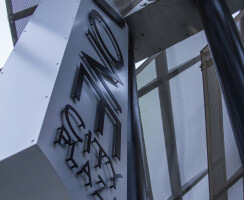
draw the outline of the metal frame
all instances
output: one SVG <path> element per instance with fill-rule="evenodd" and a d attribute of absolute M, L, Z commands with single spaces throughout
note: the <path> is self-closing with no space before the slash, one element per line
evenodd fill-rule
<path fill-rule="evenodd" d="M 226 175 L 226 166 L 224 140 L 223 120 L 222 107 L 222 102 L 221 91 L 218 82 L 217 76 L 215 70 L 214 72 L 213 64 L 208 46 L 206 46 L 201 52 L 202 67 L 201 65 L 203 80 L 204 96 L 205 106 L 206 129 L 207 141 L 208 164 L 209 182 L 210 199 L 215 199 L 216 192 L 220 191 L 226 184 L 227 180 Z M 222 193 L 221 199 L 228 200 L 227 191 Z M 211 75 L 208 74 L 211 73 Z M 211 83 L 211 85 L 208 84 Z"/>
<path fill-rule="evenodd" d="M 155 59 L 155 65 L 157 77 L 138 91 L 138 99 L 151 91 L 157 87 L 159 92 L 160 105 L 160 109 L 161 113 L 164 132 L 165 144 L 168 165 L 172 196 L 167 199 L 172 200 L 174 199 L 181 200 L 185 194 L 189 191 L 198 183 L 208 174 L 208 169 L 204 170 L 194 177 L 188 182 L 182 186 L 181 186 L 179 166 L 178 159 L 176 143 L 173 115 L 171 99 L 169 81 L 172 78 L 178 75 L 193 66 L 201 60 L 201 56 L 199 55 L 181 65 L 180 65 L 169 71 L 168 70 L 167 62 L 166 51 L 164 51 L 150 57 L 139 66 L 136 71 L 136 75 L 140 74 L 141 70 L 142 72 L 150 62 Z"/>
<path fill-rule="evenodd" d="M 168 76 L 165 76 L 165 74 L 168 74 L 168 69 L 166 53 L 164 50 L 163 52 L 158 55 L 155 60 L 156 69 L 157 77 L 158 80 L 161 80 L 162 84 L 160 84 L 158 88 L 160 104 L 160 108 L 161 112 L 163 128 L 164 129 L 165 145 L 168 167 L 169 171 L 169 175 L 171 187 L 172 196 L 174 197 L 178 196 L 179 191 L 181 194 L 181 188 L 180 173 L 178 159 L 177 149 L 176 144 L 174 124 L 172 107 L 170 91 L 169 78 Z M 182 200 L 182 196 L 177 199 Z"/>
<path fill-rule="evenodd" d="M 193 66 L 194 64 L 198 63 L 201 59 L 200 55 L 194 58 L 189 60 L 183 64 L 178 66 L 171 70 L 166 73 L 169 79 L 173 78 L 182 72 Z M 139 98 L 143 96 L 152 90 L 158 87 L 163 83 L 162 78 L 157 77 L 149 83 L 142 87 L 138 92 L 138 96 Z M 149 58 L 138 67 L 136 73 L 137 71 L 137 75 L 154 59 L 161 54 L 155 54 L 155 55 Z"/>
<path fill-rule="evenodd" d="M 136 71 L 136 75 L 140 74 L 148 65 L 151 62 L 155 59 L 155 65 L 157 77 L 149 83 L 138 90 L 138 99 L 157 87 L 159 91 L 160 107 L 164 131 L 165 141 L 165 146 L 168 163 L 169 174 L 172 196 L 167 200 L 180 199 L 207 175 L 209 176 L 209 192 L 211 200 L 228 199 L 227 191 L 239 180 L 244 177 L 244 173 L 243 168 L 240 168 L 228 181 L 226 177 L 226 165 L 224 147 L 223 122 L 222 109 L 222 100 L 220 94 L 220 88 L 218 94 L 211 98 L 217 98 L 218 105 L 217 106 L 220 114 L 219 119 L 221 138 L 219 141 L 218 147 L 213 146 L 213 138 L 217 136 L 210 127 L 210 122 L 213 118 L 210 118 L 210 113 L 208 87 L 207 89 L 208 83 L 206 76 L 207 70 L 214 64 L 209 50 L 204 49 L 201 54 L 179 66 L 169 71 L 168 72 L 166 55 L 165 51 L 154 55 L 150 57 L 139 66 Z M 180 180 L 180 175 L 177 155 L 174 129 L 174 125 L 170 92 L 169 81 L 171 79 L 198 63 L 199 61 L 203 61 L 201 66 L 203 75 L 203 81 L 205 97 L 206 125 L 207 148 L 208 154 L 208 169 L 204 170 L 181 187 Z M 241 33 L 242 41 L 244 41 L 244 13 L 242 10 L 235 19 L 236 22 L 241 19 Z M 216 179 L 219 179 L 218 183 L 221 182 L 221 190 L 214 192 L 213 184 Z M 213 162 L 212 157 L 214 153 L 215 156 L 220 153 L 218 148 L 222 149 L 220 150 L 222 158 L 217 160 L 217 162 Z M 214 169 L 217 165 L 221 167 L 221 170 Z M 212 127 L 217 125 L 212 123 Z M 220 181 L 219 176 L 223 176 Z"/>

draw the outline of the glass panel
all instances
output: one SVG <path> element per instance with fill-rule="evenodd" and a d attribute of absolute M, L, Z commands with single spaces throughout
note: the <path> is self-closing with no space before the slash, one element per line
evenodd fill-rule
<path fill-rule="evenodd" d="M 243 178 L 242 178 L 232 186 L 228 191 L 228 200 L 243 200 Z"/>
<path fill-rule="evenodd" d="M 161 116 L 159 97 L 158 90 L 157 88 L 150 92 L 139 99 L 140 110 L 144 137 L 149 168 L 152 190 L 154 199 L 157 200 L 162 199 L 166 199 L 171 196 L 171 191 L 169 178 L 169 174 L 166 155 L 163 127 Z"/>
<path fill-rule="evenodd" d="M 205 115 L 204 105 L 203 88 L 202 75 L 201 71 L 199 67 L 201 63 L 198 63 L 193 66 L 187 70 L 183 72 L 174 78 L 170 80 L 171 96 L 175 129 L 177 149 L 178 155 L 180 172 L 181 182 L 182 185 L 186 183 L 202 171 L 207 169 L 207 155 L 206 138 Z"/>
<path fill-rule="evenodd" d="M 156 77 L 155 60 L 154 60 L 148 64 L 149 65 L 145 67 L 137 76 L 137 88 L 138 90 L 150 82 L 154 79 L 156 78 Z"/>
<path fill-rule="evenodd" d="M 208 176 L 206 176 L 196 185 L 187 193 L 183 196 L 183 200 L 208 200 L 209 198 L 209 189 L 208 180 Z"/>
<path fill-rule="evenodd" d="M 236 144 L 233 132 L 231 126 L 225 103 L 224 99 L 222 97 L 223 116 L 223 121 L 224 135 L 225 151 L 226 169 L 226 173 L 227 179 L 231 178 L 238 169 L 242 166 L 238 150 Z"/>
<path fill-rule="evenodd" d="M 202 30 L 201 32 L 179 43 L 178 43 L 166 50 L 167 57 L 168 69 L 170 70 L 180 65 L 197 56 L 200 55 L 200 51 L 207 45 L 207 41 L 205 35 L 205 34 Z"/>

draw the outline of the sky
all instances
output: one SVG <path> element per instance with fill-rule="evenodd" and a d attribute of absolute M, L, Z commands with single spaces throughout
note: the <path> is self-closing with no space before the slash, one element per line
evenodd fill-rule
<path fill-rule="evenodd" d="M 7 13 L 6 9 L 5 0 L 0 0 L 0 67 L 1 69 L 4 65 L 13 48 L 13 45 L 10 30 L 8 21 L 7 17 Z"/>

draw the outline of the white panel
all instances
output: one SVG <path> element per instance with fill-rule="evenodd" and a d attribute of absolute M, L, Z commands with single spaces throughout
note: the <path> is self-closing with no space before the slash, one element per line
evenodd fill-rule
<path fill-rule="evenodd" d="M 178 43 L 171 47 L 166 50 L 167 55 L 168 69 L 170 70 L 178 66 L 195 57 L 199 55 L 200 55 L 200 51 L 207 45 L 205 34 L 202 30 L 201 32 L 183 41 Z"/>
<path fill-rule="evenodd" d="M 0 103 L 1 107 L 0 118 L 0 128 L 1 136 L 0 145 L 1 149 L 0 154 L 0 161 L 29 147 L 35 144 L 39 136 L 43 121 L 57 76 L 60 68 L 60 64 L 62 60 L 74 20 L 73 18 L 76 14 L 78 9 L 79 1 L 73 0 L 63 0 L 62 3 L 59 1 L 46 1 L 39 5 L 35 12 L 37 16 L 32 16 L 26 28 L 26 32 L 23 33 L 20 38 L 5 65 L 0 75 Z M 55 15 L 52 13 L 55 9 Z M 67 12 L 63 14 L 64 9 Z M 56 23 L 58 21 L 63 23 Z"/>
<path fill-rule="evenodd" d="M 174 78 L 170 80 L 171 95 L 173 111 L 173 115 L 175 128 L 176 140 L 179 163 L 181 182 L 182 185 L 190 180 L 203 170 L 207 168 L 207 159 L 206 136 L 204 104 L 202 80 L 202 75 L 201 71 L 199 67 L 201 63 L 197 63 L 192 67 Z"/>
<path fill-rule="evenodd" d="M 144 96 L 139 99 L 140 110 L 144 136 L 146 148 L 146 152 L 148 161 L 153 196 L 155 200 L 166 199 L 171 196 L 171 192 L 168 167 L 166 154 L 163 128 L 161 116 L 159 97 L 158 93 L 158 89 L 156 88 Z"/>
<path fill-rule="evenodd" d="M 183 200 L 209 200 L 209 189 L 208 180 L 208 176 L 206 176 L 196 185 L 187 193 L 183 196 Z"/>
<path fill-rule="evenodd" d="M 238 150 L 236 144 L 233 131 L 232 130 L 228 114 L 227 112 L 225 103 L 224 98 L 222 98 L 223 116 L 223 121 L 224 135 L 225 151 L 226 169 L 226 173 L 227 179 L 231 178 L 238 169 L 242 166 Z"/>

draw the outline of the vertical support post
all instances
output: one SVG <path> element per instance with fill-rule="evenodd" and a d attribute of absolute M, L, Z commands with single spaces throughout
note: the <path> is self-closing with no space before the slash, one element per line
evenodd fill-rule
<path fill-rule="evenodd" d="M 207 45 L 201 52 L 202 66 L 203 83 L 204 93 L 205 109 L 206 127 L 207 143 L 208 163 L 209 185 L 210 199 L 216 199 L 215 196 L 225 187 L 227 183 L 226 172 L 226 168 L 224 140 L 223 120 L 222 109 L 222 99 L 221 92 L 213 62 L 211 57 L 209 49 Z M 228 196 L 225 191 L 218 200 L 227 200 Z"/>
<path fill-rule="evenodd" d="M 132 42 L 132 38 L 130 36 L 129 51 L 129 70 L 128 68 L 129 74 L 129 109 L 130 117 L 128 125 L 129 127 L 127 139 L 128 141 L 128 162 L 127 166 L 128 168 L 128 175 L 127 173 L 128 181 L 128 185 L 127 186 L 128 190 L 127 199 L 152 200 L 153 198 L 150 181 L 148 165 L 146 156 L 144 140 L 143 136 L 140 116 L 138 99 L 137 92 L 136 79 L 136 75 L 134 61 L 134 47 Z"/>
<path fill-rule="evenodd" d="M 217 73 L 226 104 L 232 127 L 242 162 L 243 166 L 244 166 L 244 104 L 244 52 L 239 35 L 239 33 L 234 21 L 225 1 L 221 0 L 195 0 L 197 4 L 200 13 L 204 28 L 215 64 Z"/>
<path fill-rule="evenodd" d="M 165 144 L 167 158 L 169 173 L 172 195 L 174 198 L 178 196 L 177 200 L 178 199 L 181 200 L 182 199 L 181 192 L 182 192 L 181 185 L 178 158 L 176 143 L 174 124 L 173 117 L 172 105 L 171 100 L 168 70 L 166 53 L 167 52 L 163 51 L 156 58 L 156 66 L 157 78 L 161 80 L 162 80 L 160 85 L 158 88 L 159 92 L 160 106 L 163 126 L 164 130 Z"/>

